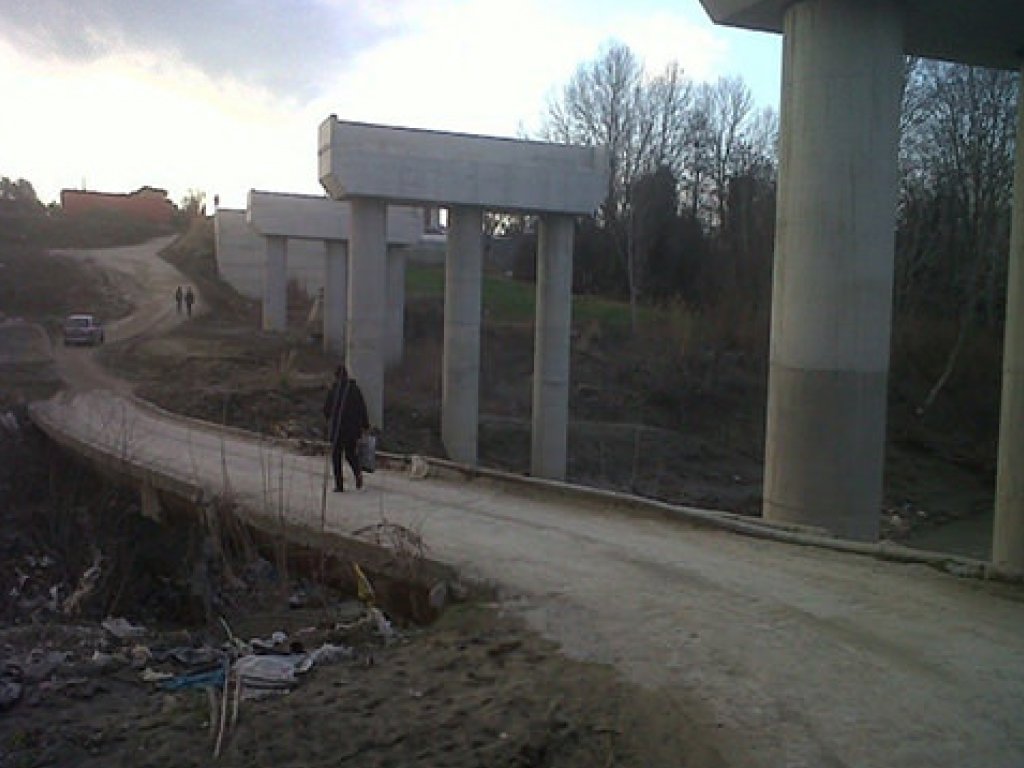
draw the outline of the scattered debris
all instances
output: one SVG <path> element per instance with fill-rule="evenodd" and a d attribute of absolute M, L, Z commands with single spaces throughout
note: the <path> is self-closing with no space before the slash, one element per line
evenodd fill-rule
<path fill-rule="evenodd" d="M 147 633 L 144 627 L 132 625 L 127 619 L 109 617 L 100 623 L 104 629 L 120 640 L 126 640 L 141 637 Z"/>
<path fill-rule="evenodd" d="M 412 455 L 410 459 L 408 474 L 412 479 L 424 479 L 428 477 L 430 473 L 430 465 L 422 456 L 416 455 Z"/>

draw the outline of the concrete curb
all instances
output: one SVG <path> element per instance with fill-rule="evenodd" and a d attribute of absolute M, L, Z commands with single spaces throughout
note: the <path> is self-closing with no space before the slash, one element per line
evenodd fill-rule
<path fill-rule="evenodd" d="M 728 512 L 673 504 L 614 491 L 512 473 L 500 470 L 460 464 L 449 460 L 424 456 L 415 456 L 427 464 L 430 475 L 439 478 L 489 482 L 498 485 L 550 495 L 572 498 L 576 502 L 608 512 L 613 510 L 677 521 L 766 540 L 870 557 L 891 562 L 926 565 L 957 576 L 1014 583 L 1024 582 L 1024 574 L 1003 571 L 989 562 L 945 553 L 914 549 L 887 541 L 873 543 L 848 540 L 832 536 L 822 530 L 773 523 Z M 132 395 L 131 400 L 140 407 L 162 417 L 190 423 L 204 430 L 219 430 L 248 441 L 294 449 L 302 445 L 300 441 L 263 435 L 237 427 L 222 426 L 191 417 L 175 414 Z M 408 471 L 415 455 L 378 452 L 381 469 Z M 318 442 L 323 451 L 327 450 L 327 442 Z"/>

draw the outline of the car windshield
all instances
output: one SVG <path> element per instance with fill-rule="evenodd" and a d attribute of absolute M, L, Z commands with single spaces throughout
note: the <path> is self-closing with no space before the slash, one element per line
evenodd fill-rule
<path fill-rule="evenodd" d="M 90 318 L 84 317 L 76 317 L 72 318 L 68 318 L 65 324 L 66 328 L 87 328 L 92 324 Z"/>

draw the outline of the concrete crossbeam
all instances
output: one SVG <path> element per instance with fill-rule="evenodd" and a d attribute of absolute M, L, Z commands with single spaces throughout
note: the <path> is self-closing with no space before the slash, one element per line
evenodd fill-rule
<path fill-rule="evenodd" d="M 294 239 L 335 240 L 345 241 L 349 239 L 351 213 L 349 203 L 320 196 L 289 194 L 251 190 L 248 195 L 247 221 L 260 235 L 285 237 Z M 394 245 L 411 245 L 419 242 L 424 230 L 424 219 L 422 209 L 413 207 L 393 206 L 388 210 L 387 223 L 387 243 Z"/>
<path fill-rule="evenodd" d="M 1019 69 L 1024 48 L 1024 11 L 1019 0 L 915 0 L 901 3 L 905 30 L 903 51 L 910 55 L 947 60 L 992 68 L 1014 70 Z M 793 0 L 700 0 L 709 16 L 718 23 L 749 29 L 779 32 L 783 31 L 786 9 L 794 5 Z M 865 10 L 870 10 L 885 0 L 851 0 L 851 4 Z"/>
<path fill-rule="evenodd" d="M 543 213 L 592 214 L 606 194 L 607 158 L 602 148 L 572 146 L 347 122 L 331 116 L 320 125 L 319 156 L 321 183 L 334 199 L 365 197 L 384 199 L 399 203 L 479 206 L 491 210 Z"/>

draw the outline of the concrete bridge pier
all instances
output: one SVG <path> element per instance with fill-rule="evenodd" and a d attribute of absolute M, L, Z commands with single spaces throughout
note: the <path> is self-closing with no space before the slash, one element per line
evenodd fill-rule
<path fill-rule="evenodd" d="M 339 240 L 327 240 L 326 252 L 323 316 L 323 349 L 327 353 L 343 359 L 345 353 L 348 273 L 348 263 L 347 242 Z"/>
<path fill-rule="evenodd" d="M 387 346 L 385 363 L 387 367 L 398 365 L 402 360 L 404 349 L 405 282 L 406 276 L 406 249 L 389 245 L 387 259 Z"/>
<path fill-rule="evenodd" d="M 264 331 L 282 332 L 287 330 L 287 237 L 267 236 L 266 241 L 266 263 L 264 281 L 262 327 Z"/>
<path fill-rule="evenodd" d="M 867 540 L 877 539 L 882 490 L 894 248 L 895 207 L 898 189 L 897 146 L 902 83 L 903 21 L 896 3 L 887 1 L 803 0 L 785 12 L 779 182 L 773 292 L 765 474 L 764 517 L 769 520 L 822 526 L 844 537 Z"/>
<path fill-rule="evenodd" d="M 442 438 L 451 458 L 469 464 L 477 463 L 482 255 L 482 213 L 486 210 L 534 214 L 542 218 L 533 407 L 533 474 L 564 479 L 566 467 L 569 333 L 574 215 L 588 215 L 597 208 L 607 186 L 609 162 L 606 149 L 430 131 L 343 121 L 331 114 L 319 128 L 320 183 L 334 199 L 359 201 L 364 208 L 370 199 L 431 209 L 446 207 L 451 213 L 446 281 L 442 413 Z M 356 282 L 357 260 L 366 256 L 356 254 L 357 232 L 366 228 L 353 222 L 350 259 L 349 357 L 354 374 L 379 387 L 379 361 L 353 341 L 357 316 L 352 301 L 369 301 Z M 360 213 L 353 201 L 353 220 Z"/>
<path fill-rule="evenodd" d="M 566 477 L 572 284 L 572 263 L 574 232 L 573 216 L 548 214 L 540 218 L 538 236 L 532 425 L 531 472 L 534 476 L 562 480 Z"/>
<path fill-rule="evenodd" d="M 483 241 L 483 209 L 469 206 L 454 206 L 449 209 L 449 222 L 445 271 L 445 287 L 441 429 L 443 442 L 450 458 L 461 463 L 475 465 L 478 459 L 478 420 Z"/>
<path fill-rule="evenodd" d="M 383 427 L 384 341 L 386 329 L 387 283 L 387 207 L 385 201 L 376 198 L 358 197 L 351 200 L 351 229 L 349 247 L 348 308 L 346 350 L 346 364 L 350 375 L 356 379 L 366 399 L 371 425 Z"/>
<path fill-rule="evenodd" d="M 1016 573 L 1024 573 L 1024 321 L 1024 209 L 1024 66 L 1022 66 L 1018 94 L 1017 129 L 1011 238 L 1008 265 L 1008 291 L 1005 326 L 1000 423 L 992 555 L 992 563 L 1002 569 Z"/>

